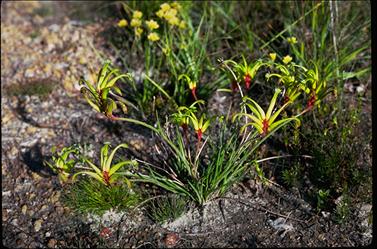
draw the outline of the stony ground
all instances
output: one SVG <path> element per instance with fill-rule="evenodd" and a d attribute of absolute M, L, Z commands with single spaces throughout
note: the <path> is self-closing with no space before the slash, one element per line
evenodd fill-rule
<path fill-rule="evenodd" d="M 82 74 L 89 78 L 100 65 L 101 53 L 112 59 L 111 54 L 104 46 L 104 39 L 97 35 L 106 25 L 93 22 L 85 24 L 69 18 L 57 10 L 65 9 L 61 3 L 50 3 L 2 2 L 1 17 L 1 79 L 2 93 L 1 100 L 2 160 L 2 245 L 12 248 L 59 247 L 105 247 L 114 248 L 191 247 L 270 247 L 331 246 L 361 246 L 369 244 L 372 238 L 372 226 L 368 221 L 372 206 L 365 203 L 356 203 L 347 222 L 340 224 L 334 223 L 332 215 L 325 213 L 317 213 L 308 203 L 301 199 L 299 193 L 293 193 L 273 182 L 263 186 L 258 182 L 248 179 L 236 186 L 224 197 L 211 202 L 200 209 L 192 208 L 177 220 L 164 224 L 155 224 L 145 214 L 143 208 L 132 213 L 117 213 L 109 211 L 103 217 L 93 216 L 83 217 L 75 214 L 61 203 L 62 187 L 55 176 L 42 164 L 51 154 L 50 150 L 53 145 L 61 147 L 77 143 L 99 144 L 106 140 L 118 143 L 123 141 L 117 134 L 127 137 L 128 143 L 140 148 L 146 147 L 150 140 L 149 134 L 138 134 L 134 127 L 111 123 L 98 116 L 77 96 L 77 81 Z M 36 82 L 43 82 L 53 85 L 51 92 L 45 96 L 12 95 L 5 93 L 15 86 L 22 88 Z M 49 9 L 53 14 L 42 14 Z"/>

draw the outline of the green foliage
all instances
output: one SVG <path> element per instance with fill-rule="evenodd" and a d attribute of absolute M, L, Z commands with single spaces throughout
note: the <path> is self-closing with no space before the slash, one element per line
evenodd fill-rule
<path fill-rule="evenodd" d="M 330 191 L 329 189 L 325 190 L 320 189 L 317 194 L 317 210 L 321 210 L 327 206 L 327 203 L 329 199 L 330 195 Z"/>
<path fill-rule="evenodd" d="M 126 78 L 131 79 L 129 74 L 119 74 L 119 69 L 112 69 L 108 60 L 99 71 L 97 81 L 93 84 L 87 81 L 82 78 L 80 80 L 80 85 L 83 85 L 80 90 L 83 95 L 89 104 L 98 112 L 105 114 L 108 118 L 113 119 L 118 118 L 113 115 L 113 111 L 117 109 L 117 104 L 121 106 L 123 112 L 127 114 L 127 108 L 126 104 L 132 105 L 131 103 L 124 99 L 120 97 L 122 94 L 121 90 L 114 84 L 122 78 Z M 110 94 L 113 98 L 108 95 Z"/>
<path fill-rule="evenodd" d="M 347 195 L 349 194 L 345 194 L 341 196 L 341 201 L 340 199 L 338 203 L 336 203 L 336 211 L 335 209 L 336 218 L 335 218 L 338 223 L 342 223 L 346 221 L 349 217 L 350 213 L 350 209 L 351 201 L 349 196 Z"/>
<path fill-rule="evenodd" d="M 93 213 L 101 215 L 106 211 L 112 209 L 119 211 L 126 211 L 135 206 L 142 200 L 139 194 L 133 190 L 130 190 L 126 184 L 118 184 L 105 187 L 98 181 L 94 181 L 90 179 L 84 179 L 76 182 L 68 188 L 62 197 L 65 204 L 76 212 L 85 214 L 88 213 Z"/>
<path fill-rule="evenodd" d="M 287 169 L 284 169 L 282 172 L 282 176 L 284 183 L 288 185 L 289 186 L 296 186 L 296 188 L 299 184 L 299 180 L 302 174 L 300 164 L 297 162 L 295 162 L 293 166 Z"/>
<path fill-rule="evenodd" d="M 84 157 L 80 159 L 90 167 L 76 170 L 74 177 L 80 174 L 89 175 L 94 184 L 102 184 L 103 190 L 116 188 L 117 178 L 123 175 L 129 188 L 130 181 L 151 183 L 164 189 L 175 196 L 158 199 L 150 203 L 149 214 L 153 220 L 160 222 L 178 216 L 184 208 L 184 200 L 189 200 L 201 205 L 222 195 L 254 166 L 258 177 L 265 182 L 265 177 L 257 162 L 259 148 L 266 140 L 279 132 L 275 139 L 282 139 L 289 150 L 296 156 L 309 153 L 313 158 L 305 163 L 298 161 L 283 170 L 282 177 L 288 186 L 301 186 L 303 175 L 307 176 L 314 185 L 311 195 L 318 210 L 327 209 L 340 193 L 347 195 L 350 187 L 361 182 L 366 173 L 356 165 L 364 144 L 355 142 L 358 112 L 349 112 L 352 117 L 346 117 L 343 87 L 346 80 L 362 77 L 371 71 L 367 64 L 357 65 L 359 58 L 368 59 L 368 35 L 360 29 L 353 31 L 353 24 L 344 24 L 345 14 L 333 8 L 338 3 L 328 2 L 316 2 L 311 4 L 291 3 L 280 3 L 276 6 L 266 3 L 203 2 L 195 4 L 188 2 L 174 3 L 129 1 L 120 5 L 122 18 L 118 23 L 117 32 L 111 36 L 122 36 L 121 43 L 114 46 L 117 57 L 129 73 L 123 74 L 106 61 L 94 83 L 80 80 L 82 94 L 92 108 L 114 121 L 124 121 L 146 127 L 156 135 L 155 155 L 160 161 L 151 163 L 145 162 L 142 169 L 121 171 L 126 164 L 134 165 L 135 161 L 122 161 L 112 166 L 112 161 L 115 151 L 126 145 L 121 144 L 108 156 L 109 144 L 102 146 L 99 166 Z M 227 117 L 233 116 L 232 123 L 221 116 L 210 116 L 209 107 L 215 91 L 232 92 Z M 268 21 L 259 21 L 250 11 L 276 10 Z M 358 12 L 349 9 L 350 18 L 355 21 L 361 19 L 360 28 L 364 29 L 371 22 L 366 18 L 358 17 Z M 119 105 L 126 115 L 130 106 L 141 118 L 122 117 L 114 114 Z M 347 215 L 346 205 L 339 204 L 337 212 L 341 218 Z M 85 192 L 90 183 L 85 183 L 75 190 Z M 215 60 L 220 62 L 220 71 L 212 65 Z M 121 80 L 128 83 L 122 86 L 115 85 Z M 223 89 L 229 82 L 232 89 Z M 354 36 L 347 34 L 351 29 Z M 241 109 L 233 110 L 239 104 Z M 99 199 L 95 193 L 92 198 Z M 271 58 L 265 59 L 267 53 Z M 294 126 L 287 125 L 294 122 Z"/>
<path fill-rule="evenodd" d="M 110 144 L 106 142 L 101 149 L 100 162 L 100 167 L 97 166 L 88 159 L 84 157 L 82 161 L 90 166 L 91 170 L 83 170 L 78 172 L 73 175 L 73 181 L 78 175 L 82 174 L 87 175 L 97 180 L 103 184 L 109 186 L 115 182 L 119 177 L 123 176 L 130 175 L 130 171 L 121 171 L 122 167 L 129 165 L 133 168 L 139 164 L 134 160 L 121 161 L 113 165 L 112 166 L 112 162 L 116 151 L 121 148 L 126 148 L 129 146 L 126 144 L 121 144 L 114 148 L 114 150 L 109 154 L 109 148 Z M 125 181 L 129 188 L 131 188 L 131 184 L 127 177 L 124 177 L 124 181 Z"/>
<path fill-rule="evenodd" d="M 11 86 L 6 87 L 5 90 L 6 93 L 11 96 L 20 96 L 24 95 L 33 96 L 46 97 L 52 92 L 56 85 L 56 82 L 52 80 L 46 79 L 43 79 L 39 80 L 35 80 L 20 84 L 16 84 Z"/>
<path fill-rule="evenodd" d="M 52 147 L 51 151 L 57 155 L 52 156 L 52 163 L 48 162 L 49 161 L 44 161 L 44 164 L 51 168 L 54 172 L 58 174 L 59 180 L 64 183 L 68 180 L 73 168 L 77 163 L 77 156 L 79 153 L 78 147 L 77 145 L 73 145 L 68 147 L 64 147 L 60 152 L 56 152 L 56 146 Z"/>
<path fill-rule="evenodd" d="M 174 220 L 181 216 L 183 212 L 187 210 L 188 205 L 187 198 L 177 195 L 168 195 L 153 200 L 148 204 L 146 208 L 148 216 L 154 221 L 158 223 L 162 223 L 168 221 Z"/>
<path fill-rule="evenodd" d="M 273 112 L 276 102 L 278 96 L 281 91 L 280 89 L 276 88 L 273 96 L 268 108 L 267 112 L 264 111 L 257 102 L 250 98 L 246 96 L 243 98 L 244 104 L 252 111 L 253 115 L 246 113 L 237 113 L 233 118 L 233 122 L 237 118 L 245 117 L 250 118 L 251 122 L 246 123 L 241 129 L 242 132 L 247 126 L 252 126 L 256 129 L 258 133 L 264 136 L 285 125 L 291 121 L 295 121 L 299 123 L 299 119 L 295 117 L 282 119 L 275 122 L 275 121 L 279 115 L 290 102 L 290 101 L 286 102 L 284 105 L 274 112 Z"/>
<path fill-rule="evenodd" d="M 182 135 L 176 127 L 174 134 L 174 148 L 170 147 L 171 156 L 169 154 L 165 163 L 167 169 L 149 168 L 149 175 L 139 174 L 140 181 L 153 183 L 171 192 L 188 197 L 200 205 L 225 193 L 233 183 L 240 179 L 250 166 L 249 157 L 252 152 L 249 149 L 250 142 L 241 145 L 238 139 L 238 135 L 233 128 L 227 128 L 225 124 L 221 124 L 219 129 L 220 133 L 216 139 L 206 140 L 203 144 L 199 151 L 195 153 L 190 151 L 190 147 L 185 147 Z M 206 154 L 209 158 L 200 155 L 203 150 L 206 150 Z M 233 132 L 229 131 L 233 129 Z"/>
<path fill-rule="evenodd" d="M 322 108 L 314 112 L 312 116 L 305 116 L 302 120 L 303 124 L 298 134 L 296 143 L 290 142 L 288 148 L 290 153 L 297 155 L 309 155 L 313 158 L 308 160 L 298 168 L 295 164 L 282 172 L 283 180 L 289 185 L 299 185 L 303 184 L 302 179 L 306 177 L 310 180 L 314 192 L 307 193 L 317 202 L 318 209 L 332 209 L 334 200 L 341 195 L 350 196 L 363 188 L 371 174 L 370 169 L 360 162 L 361 157 L 370 142 L 371 135 L 362 130 L 361 126 L 360 107 L 344 107 L 342 111 L 333 110 L 334 102 L 328 102 L 323 104 Z M 324 192 L 329 191 L 325 198 L 319 198 L 317 192 L 322 189 Z M 346 209 L 341 206 L 336 206 L 337 212 L 346 213 Z M 298 183 L 294 179 L 299 179 Z"/>

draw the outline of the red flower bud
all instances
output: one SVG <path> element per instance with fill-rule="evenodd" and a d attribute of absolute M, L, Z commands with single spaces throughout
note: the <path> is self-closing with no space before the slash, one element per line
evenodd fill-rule
<path fill-rule="evenodd" d="M 262 123 L 263 124 L 262 131 L 263 129 L 263 134 L 266 135 L 267 135 L 269 127 L 269 125 L 268 120 L 264 119 Z"/>
<path fill-rule="evenodd" d="M 110 184 L 109 180 L 110 180 L 109 172 L 105 171 L 103 171 L 103 178 L 106 184 L 109 185 Z"/>
<path fill-rule="evenodd" d="M 197 100 L 196 91 L 196 87 L 193 87 L 191 90 L 191 92 L 195 100 Z"/>
<path fill-rule="evenodd" d="M 313 92 L 307 103 L 307 109 L 311 109 L 314 105 L 316 100 L 317 100 L 316 94 L 314 93 Z"/>
<path fill-rule="evenodd" d="M 250 87 L 252 78 L 251 77 L 249 74 L 247 74 L 244 76 L 244 79 L 246 86 L 247 91 Z"/>
<path fill-rule="evenodd" d="M 201 129 L 199 129 L 195 132 L 197 133 L 198 141 L 200 142 L 202 138 L 202 134 L 203 134 Z"/>

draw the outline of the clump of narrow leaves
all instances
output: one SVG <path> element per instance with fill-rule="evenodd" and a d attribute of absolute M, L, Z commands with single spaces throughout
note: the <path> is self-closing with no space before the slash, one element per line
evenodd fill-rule
<path fill-rule="evenodd" d="M 130 74 L 120 74 L 118 69 L 112 69 L 108 60 L 104 65 L 99 71 L 97 80 L 95 83 L 91 83 L 81 78 L 79 83 L 82 85 L 81 92 L 89 104 L 98 112 L 105 114 L 108 118 L 113 119 L 118 119 L 113 115 L 113 111 L 117 109 L 117 104 L 119 105 L 124 113 L 127 113 L 127 108 L 126 104 L 132 104 L 125 99 L 120 97 L 122 94 L 121 90 L 115 85 L 117 81 L 123 78 L 131 79 Z"/>
<path fill-rule="evenodd" d="M 243 99 L 244 103 L 250 110 L 253 114 L 245 113 L 241 112 L 236 114 L 232 119 L 240 118 L 244 116 L 250 119 L 251 121 L 242 126 L 241 131 L 243 131 L 247 126 L 252 126 L 261 134 L 265 136 L 269 133 L 272 132 L 279 127 L 286 124 L 291 121 L 296 120 L 294 121 L 299 122 L 299 119 L 295 117 L 287 118 L 282 119 L 275 122 L 280 113 L 292 102 L 290 101 L 287 102 L 277 110 L 273 113 L 277 98 L 281 90 L 277 88 L 266 112 L 262 109 L 258 103 L 252 99 L 246 96 Z"/>
<path fill-rule="evenodd" d="M 110 143 L 106 143 L 101 149 L 100 160 L 100 167 L 97 166 L 87 158 L 83 158 L 83 162 L 89 165 L 91 169 L 90 171 L 88 170 L 79 171 L 73 175 L 73 181 L 78 175 L 82 174 L 87 175 L 97 180 L 108 187 L 112 184 L 121 176 L 129 175 L 131 172 L 119 172 L 122 167 L 129 165 L 133 167 L 137 166 L 139 164 L 135 160 L 131 160 L 121 161 L 112 166 L 113 159 L 116 151 L 121 148 L 126 148 L 129 146 L 126 144 L 121 144 L 116 147 L 109 155 L 109 149 Z M 129 187 L 131 187 L 130 181 L 127 178 L 123 178 Z"/>
<path fill-rule="evenodd" d="M 68 147 L 64 147 L 60 152 L 55 152 L 57 151 L 55 145 L 52 149 L 52 152 L 57 154 L 53 156 L 52 157 L 52 163 L 45 161 L 44 163 L 51 168 L 54 172 L 58 174 L 59 180 L 64 183 L 65 182 L 69 179 L 70 174 L 73 168 L 77 163 L 78 162 L 75 157 L 76 156 L 78 155 L 79 151 L 77 145 L 73 145 Z"/>

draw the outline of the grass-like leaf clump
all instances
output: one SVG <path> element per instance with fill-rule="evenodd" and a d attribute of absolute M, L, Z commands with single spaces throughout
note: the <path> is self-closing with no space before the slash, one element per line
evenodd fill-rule
<path fill-rule="evenodd" d="M 118 211 L 124 210 L 128 210 L 138 204 L 140 200 L 140 197 L 138 193 L 130 190 L 126 184 L 118 185 L 113 185 L 105 187 L 102 183 L 88 179 L 83 179 L 78 181 L 69 187 L 69 189 L 63 197 L 64 203 L 78 213 L 93 213 L 101 215 L 107 210 L 114 209 Z"/>

